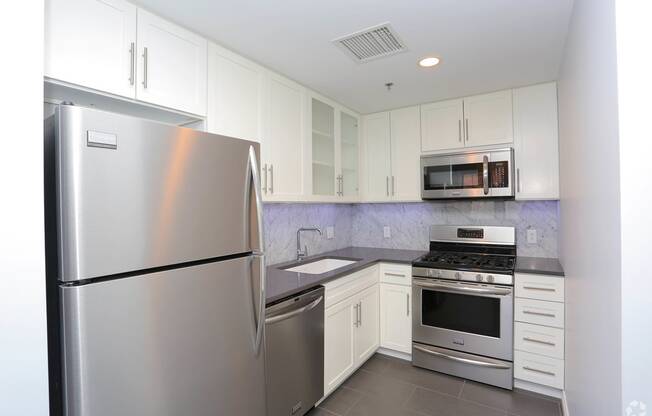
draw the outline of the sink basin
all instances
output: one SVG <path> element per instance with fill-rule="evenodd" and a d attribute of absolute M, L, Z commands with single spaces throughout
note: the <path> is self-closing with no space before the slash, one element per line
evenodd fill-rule
<path fill-rule="evenodd" d="M 299 265 L 284 269 L 286 271 L 309 274 L 322 274 L 357 262 L 357 260 L 352 260 L 336 258 L 324 258 L 322 259 Z"/>

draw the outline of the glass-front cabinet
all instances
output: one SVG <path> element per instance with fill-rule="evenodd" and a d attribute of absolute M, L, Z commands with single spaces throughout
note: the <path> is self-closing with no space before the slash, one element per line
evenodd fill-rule
<path fill-rule="evenodd" d="M 311 110 L 311 129 L 312 195 L 318 200 L 354 200 L 359 194 L 359 121 L 358 117 L 323 99 L 312 97 L 310 102 Z"/>

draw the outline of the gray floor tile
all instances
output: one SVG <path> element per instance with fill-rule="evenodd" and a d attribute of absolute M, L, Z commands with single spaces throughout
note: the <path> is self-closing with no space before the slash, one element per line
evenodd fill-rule
<path fill-rule="evenodd" d="M 510 391 L 478 383 L 471 382 L 467 382 L 464 386 L 461 396 L 462 399 L 482 404 L 491 407 L 503 410 L 511 414 L 521 416 L 561 416 L 561 408 L 558 400 L 549 399 L 519 391 Z"/>
<path fill-rule="evenodd" d="M 475 403 L 466 401 L 447 395 L 420 388 L 417 388 L 414 393 L 408 400 L 405 406 L 414 411 L 433 416 L 506 416 L 505 412 L 494 409 Z"/>
<path fill-rule="evenodd" d="M 393 403 L 379 400 L 375 397 L 366 395 L 358 401 L 346 416 L 424 416 L 421 414 L 404 407 L 397 403 Z"/>
<path fill-rule="evenodd" d="M 410 362 L 401 360 L 390 361 L 383 374 L 415 385 L 447 394 L 457 397 L 461 391 L 465 380 L 413 366 Z"/>
<path fill-rule="evenodd" d="M 374 354 L 369 360 L 365 362 L 361 368 L 368 371 L 379 373 L 383 373 L 393 361 L 398 361 L 398 359 L 391 358 L 380 354 Z"/>
<path fill-rule="evenodd" d="M 342 415 L 337 415 L 326 410 L 318 407 L 311 410 L 311 411 L 306 414 L 306 416 L 340 416 Z"/>
<path fill-rule="evenodd" d="M 345 387 L 340 387 L 318 406 L 340 415 L 345 415 L 347 411 L 357 403 L 362 396 L 362 393 Z"/>
<path fill-rule="evenodd" d="M 372 396 L 376 401 L 384 403 L 400 404 L 404 403 L 414 390 L 415 386 L 390 377 L 385 376 L 385 375 L 364 370 L 359 370 L 345 382 L 344 386 Z"/>

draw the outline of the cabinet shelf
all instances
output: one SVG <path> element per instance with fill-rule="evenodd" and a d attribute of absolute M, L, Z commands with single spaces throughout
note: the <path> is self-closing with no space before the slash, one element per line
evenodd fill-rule
<path fill-rule="evenodd" d="M 312 163 L 313 165 L 321 167 L 330 168 L 334 168 L 334 164 L 329 163 L 321 161 L 313 160 Z"/>
<path fill-rule="evenodd" d="M 318 137 L 323 139 L 327 139 L 332 141 L 334 138 L 332 133 L 327 133 L 319 130 L 313 129 L 312 132 L 314 137 Z"/>

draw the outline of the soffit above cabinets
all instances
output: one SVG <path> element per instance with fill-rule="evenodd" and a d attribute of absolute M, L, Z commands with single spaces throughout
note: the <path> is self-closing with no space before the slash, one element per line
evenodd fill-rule
<path fill-rule="evenodd" d="M 386 0 L 359 2 L 340 0 L 317 2 L 295 0 L 276 2 L 251 0 L 225 1 L 203 0 L 135 0 L 142 6 L 188 28 L 297 81 L 363 114 L 553 80 L 557 77 L 572 7 L 572 0 L 477 0 L 414 0 L 399 2 Z M 359 64 L 332 41 L 388 22 L 408 50 Z M 417 60 L 430 54 L 442 58 L 441 64 L 431 69 L 418 68 Z M 390 92 L 383 86 L 389 82 L 394 83 Z"/>

